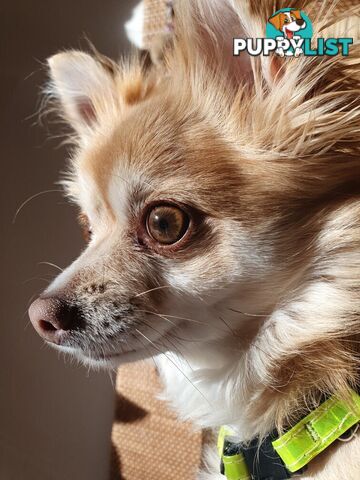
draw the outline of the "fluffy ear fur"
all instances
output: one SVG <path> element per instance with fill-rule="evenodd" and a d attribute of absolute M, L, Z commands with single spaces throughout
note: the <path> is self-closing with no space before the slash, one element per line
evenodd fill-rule
<path fill-rule="evenodd" d="M 78 51 L 69 51 L 54 55 L 48 59 L 51 80 L 49 88 L 50 97 L 60 105 L 60 114 L 66 122 L 70 124 L 75 131 L 78 139 L 81 143 L 86 142 L 98 128 L 106 128 L 113 123 L 114 119 L 125 114 L 129 107 L 146 99 L 152 92 L 156 83 L 156 79 L 151 70 L 145 70 L 144 66 L 140 60 L 133 58 L 129 64 L 122 63 L 118 64 L 95 51 L 93 55 Z"/>
<path fill-rule="evenodd" d="M 49 58 L 48 61 L 52 83 L 51 86 L 51 93 L 60 101 L 64 115 L 66 119 L 80 136 L 87 135 L 94 127 L 101 116 L 116 100 L 114 88 L 114 69 L 111 64 L 94 58 L 88 54 L 76 51 L 71 51 L 57 54 Z"/>

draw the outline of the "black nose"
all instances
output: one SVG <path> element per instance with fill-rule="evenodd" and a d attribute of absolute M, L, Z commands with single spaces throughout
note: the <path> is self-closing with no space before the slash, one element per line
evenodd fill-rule
<path fill-rule="evenodd" d="M 71 305 L 61 298 L 53 297 L 47 298 L 39 298 L 33 302 L 29 309 L 29 317 L 35 329 L 40 336 L 51 343 L 60 344 L 65 333 L 71 330 L 75 330 L 80 328 L 84 325 L 84 320 L 80 310 L 78 307 Z"/>
<path fill-rule="evenodd" d="M 302 26 L 304 25 L 305 21 L 302 19 L 297 19 L 296 22 L 297 25 Z"/>

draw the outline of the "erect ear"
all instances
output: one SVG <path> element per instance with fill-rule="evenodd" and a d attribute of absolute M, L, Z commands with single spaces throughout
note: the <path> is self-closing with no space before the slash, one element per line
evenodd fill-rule
<path fill-rule="evenodd" d="M 232 85 L 236 86 L 251 79 L 252 72 L 250 58 L 246 52 L 242 52 L 239 56 L 233 56 L 233 38 L 243 38 L 247 36 L 242 25 L 235 7 L 230 0 L 182 0 L 174 3 L 174 18 L 175 32 L 174 47 L 176 64 L 184 65 L 188 68 L 205 66 L 215 71 L 217 77 L 225 76 L 229 89 Z"/>
<path fill-rule="evenodd" d="M 281 15 L 282 17 L 283 15 L 284 14 L 280 13 L 274 16 L 269 19 L 269 23 L 270 23 L 278 30 L 280 30 L 282 21 Z"/>
<path fill-rule="evenodd" d="M 77 51 L 71 51 L 54 55 L 48 59 L 51 80 L 50 93 L 60 104 L 63 116 L 81 137 L 90 133 L 98 122 L 100 117 L 116 107 L 116 102 L 114 72 L 115 65 L 108 59 L 101 56 L 95 58 L 88 54 Z"/>

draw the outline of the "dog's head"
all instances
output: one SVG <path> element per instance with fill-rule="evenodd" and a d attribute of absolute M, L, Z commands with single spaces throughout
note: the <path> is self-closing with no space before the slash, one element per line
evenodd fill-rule
<path fill-rule="evenodd" d="M 306 21 L 302 18 L 300 10 L 291 10 L 286 12 L 280 12 L 274 16 L 270 17 L 269 21 L 275 28 L 283 33 L 284 37 L 289 39 L 293 38 L 295 32 L 297 32 L 302 29 L 306 28 Z"/>
<path fill-rule="evenodd" d="M 64 111 L 78 135 L 78 144 L 74 152 L 68 177 L 64 182 L 66 192 L 79 207 L 79 219 L 88 241 L 87 247 L 80 257 L 55 280 L 30 310 L 36 329 L 47 340 L 95 359 L 129 359 L 170 348 L 177 337 L 207 341 L 232 332 L 220 318 L 242 315 L 231 311 L 236 305 L 226 304 L 227 312 L 222 311 L 222 302 L 241 289 L 246 312 L 253 313 L 264 308 L 259 297 L 255 312 L 252 298 L 259 281 L 271 274 L 269 256 L 275 255 L 270 246 L 260 244 L 270 214 L 261 202 L 250 202 L 252 195 L 261 195 L 261 187 L 255 177 L 262 177 L 261 171 L 255 173 L 248 158 L 239 163 L 239 148 L 228 135 L 233 135 L 223 123 L 230 114 L 231 104 L 206 78 L 196 80 L 206 84 L 190 86 L 188 77 L 153 79 L 152 72 L 144 73 L 139 65 L 126 72 L 114 64 L 110 70 L 104 60 L 77 51 L 55 55 L 49 60 L 54 89 L 60 97 Z"/>
<path fill-rule="evenodd" d="M 359 166 L 350 123 L 359 120 L 353 104 L 358 100 L 348 76 L 351 63 L 305 58 L 276 68 L 266 57 L 233 59 L 230 46 L 238 28 L 238 13 L 216 1 L 222 15 L 191 7 L 195 3 L 183 1 L 175 12 L 179 32 L 162 68 L 146 70 L 135 60 L 129 66 L 79 52 L 62 53 L 50 58 L 51 94 L 60 105 L 61 111 L 76 133 L 69 173 L 64 183 L 67 195 L 77 204 L 88 243 L 81 256 L 56 279 L 29 310 L 36 330 L 48 341 L 90 362 L 115 364 L 168 350 L 177 352 L 222 340 L 235 341 L 241 350 L 258 338 L 251 362 L 256 362 L 256 372 L 266 371 L 259 366 L 267 355 L 294 354 L 300 342 L 306 346 L 315 338 L 343 329 L 351 314 L 341 324 L 335 312 L 341 302 L 334 292 L 339 278 L 344 279 L 341 296 L 347 288 L 355 289 L 343 266 L 359 260 L 349 246 L 356 248 L 356 205 L 351 203 L 358 188 Z M 336 90 L 340 78 L 346 78 L 340 95 Z M 339 245 L 334 231 L 344 232 Z"/>

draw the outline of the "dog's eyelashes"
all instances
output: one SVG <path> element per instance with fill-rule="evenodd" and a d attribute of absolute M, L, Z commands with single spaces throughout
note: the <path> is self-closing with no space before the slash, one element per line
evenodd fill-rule
<path fill-rule="evenodd" d="M 147 234 L 156 242 L 162 245 L 172 245 L 179 241 L 183 238 L 189 227 L 190 223 L 190 219 L 187 213 L 177 206 L 169 204 L 160 204 L 154 206 L 148 213 L 145 220 Z"/>
<path fill-rule="evenodd" d="M 86 243 L 89 243 L 92 237 L 92 229 L 88 218 L 86 214 L 82 213 L 81 212 L 78 216 L 78 221 L 81 228 L 83 237 Z"/>

